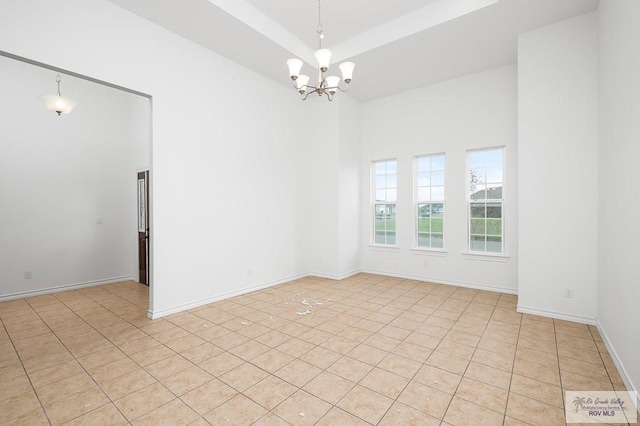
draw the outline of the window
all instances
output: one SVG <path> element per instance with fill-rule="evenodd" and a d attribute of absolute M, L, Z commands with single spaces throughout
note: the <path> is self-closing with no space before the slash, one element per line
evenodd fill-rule
<path fill-rule="evenodd" d="M 373 184 L 373 201 L 372 205 L 373 211 L 373 220 L 374 224 L 373 229 L 374 234 L 373 239 L 374 244 L 391 245 L 396 245 L 396 211 L 397 189 L 397 161 L 394 159 L 373 162 L 372 166 Z"/>
<path fill-rule="evenodd" d="M 443 248 L 444 191 L 444 154 L 414 157 L 414 180 L 415 194 L 414 198 L 416 219 L 416 247 L 433 248 Z"/>
<path fill-rule="evenodd" d="M 504 148 L 487 149 L 468 151 L 468 187 L 469 251 L 502 253 L 504 248 L 503 225 L 503 177 Z"/>

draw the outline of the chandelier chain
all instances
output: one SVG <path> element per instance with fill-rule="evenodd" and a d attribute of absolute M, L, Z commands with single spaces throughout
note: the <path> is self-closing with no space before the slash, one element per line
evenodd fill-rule
<path fill-rule="evenodd" d="M 317 31 L 318 35 L 318 40 L 319 48 L 322 48 L 322 40 L 324 37 L 323 29 L 321 19 L 321 0 L 318 0 L 318 27 Z"/>

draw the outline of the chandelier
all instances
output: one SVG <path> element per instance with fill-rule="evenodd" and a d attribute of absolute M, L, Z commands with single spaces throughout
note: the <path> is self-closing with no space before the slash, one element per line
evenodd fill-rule
<path fill-rule="evenodd" d="M 57 95 L 45 95 L 37 97 L 44 103 L 45 108 L 49 110 L 54 111 L 60 116 L 62 114 L 68 114 L 76 106 L 76 102 L 68 98 L 62 97 L 60 90 L 60 86 L 61 78 L 59 73 L 56 78 L 57 86 Z"/>
<path fill-rule="evenodd" d="M 317 83 L 313 86 L 308 84 L 310 79 L 309 75 L 299 75 L 303 65 L 303 61 L 297 58 L 292 58 L 287 61 L 290 77 L 293 81 L 294 88 L 300 93 L 302 100 L 306 100 L 310 94 L 315 93 L 319 96 L 326 95 L 329 101 L 332 101 L 338 90 L 346 92 L 352 79 L 353 70 L 356 65 L 352 62 L 343 62 L 339 66 L 344 84 L 344 88 L 340 87 L 340 82 L 341 78 L 337 76 L 327 76 L 326 73 L 328 72 L 332 53 L 329 49 L 322 48 L 322 41 L 324 37 L 321 20 L 321 7 L 320 0 L 318 0 L 318 50 L 315 51 L 315 57 L 318 63 L 318 78 Z"/>

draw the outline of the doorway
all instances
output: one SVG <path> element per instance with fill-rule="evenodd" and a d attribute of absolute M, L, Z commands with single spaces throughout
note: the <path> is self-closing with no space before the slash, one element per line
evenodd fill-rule
<path fill-rule="evenodd" d="M 148 274 L 149 268 L 149 233 L 150 229 L 149 224 L 149 170 L 137 172 L 138 214 L 138 252 L 139 274 L 139 282 L 148 286 L 149 284 Z"/>
<path fill-rule="evenodd" d="M 6 98 L 3 111 L 0 165 L 0 180 L 3 184 L 3 197 L 13 201 L 3 206 L 3 231 L 10 230 L 11 234 L 4 232 L 0 252 L 11 253 L 12 261 L 0 269 L 0 298 L 28 296 L 53 290 L 135 280 L 138 258 L 135 237 L 137 201 L 131 175 L 151 169 L 152 125 L 152 101 L 150 95 L 16 55 L 0 50 L 0 73 L 7 77 L 0 85 Z M 153 307 L 153 254 L 148 239 L 148 229 L 152 215 L 149 192 L 152 186 L 149 171 L 145 175 L 145 208 L 144 281 L 149 287 L 149 306 Z M 37 97 L 54 91 L 58 72 L 62 77 L 64 93 L 79 103 L 70 114 L 60 116 L 44 109 Z M 82 262 L 68 262 L 80 258 Z"/>

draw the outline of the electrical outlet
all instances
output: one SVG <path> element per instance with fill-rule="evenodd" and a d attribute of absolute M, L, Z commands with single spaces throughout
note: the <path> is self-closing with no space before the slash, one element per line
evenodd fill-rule
<path fill-rule="evenodd" d="M 96 224 L 102 224 L 103 222 L 103 221 L 102 217 L 97 217 L 96 220 Z"/>
<path fill-rule="evenodd" d="M 24 274 L 24 279 L 32 279 L 32 271 L 25 271 Z"/>
<path fill-rule="evenodd" d="M 566 289 L 565 290 L 565 297 L 568 298 L 572 298 L 574 297 L 574 293 L 573 289 L 569 288 L 568 288 Z"/>
<path fill-rule="evenodd" d="M 425 267 L 428 266 L 428 262 L 429 261 L 425 260 L 424 259 L 423 264 Z"/>
<path fill-rule="evenodd" d="M 247 276 L 251 276 L 252 274 L 252 269 L 247 269 Z"/>

